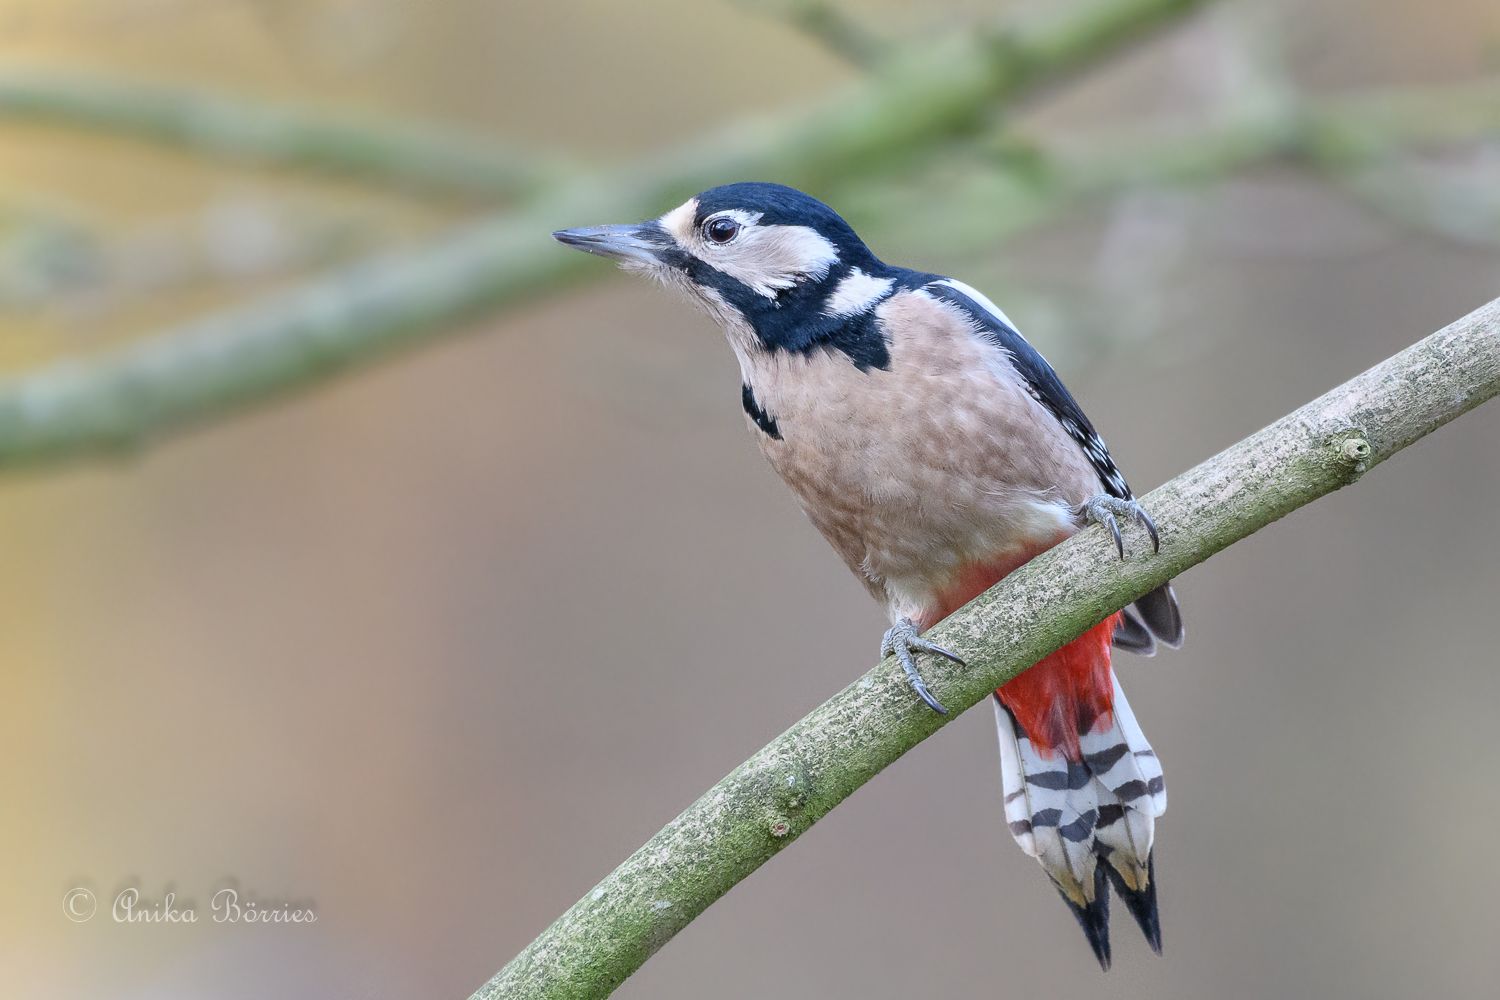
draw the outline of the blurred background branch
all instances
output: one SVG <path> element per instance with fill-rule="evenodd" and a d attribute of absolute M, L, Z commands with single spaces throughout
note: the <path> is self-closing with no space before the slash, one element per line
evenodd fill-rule
<path fill-rule="evenodd" d="M 862 22 L 850 16 L 835 4 L 824 0 L 735 0 L 737 5 L 753 13 L 777 18 L 805 33 L 836 55 L 854 65 L 866 69 L 874 69 L 892 52 L 892 43 L 871 30 Z"/>
<path fill-rule="evenodd" d="M 522 156 L 455 133 L 262 105 L 166 87 L 54 72 L 12 70 L 0 75 L 0 113 L 43 117 L 75 127 L 103 128 L 273 164 L 359 172 L 370 179 L 428 183 L 524 200 L 520 206 L 409 249 L 391 250 L 268 298 L 107 351 L 0 379 L 0 466 L 122 449 L 317 381 L 355 364 L 440 336 L 475 314 L 534 297 L 564 281 L 607 274 L 598 263 L 548 247 L 542 234 L 562 225 L 652 215 L 696 190 L 733 177 L 762 177 L 809 188 L 842 204 L 863 230 L 921 243 L 924 234 L 947 258 L 962 259 L 1094 200 L 1136 189 L 1201 184 L 1269 158 L 1298 159 L 1404 221 L 1465 239 L 1495 239 L 1500 232 L 1500 198 L 1483 173 L 1466 185 L 1401 161 L 1409 149 L 1500 135 L 1500 87 L 1493 79 L 1457 86 L 1303 100 L 1279 74 L 1257 64 L 1204 120 L 1157 129 L 1135 127 L 1048 140 L 991 117 L 1006 104 L 1108 54 L 1200 4 L 1186 0 L 1089 0 L 994 28 L 906 45 L 874 58 L 874 42 L 826 3 L 763 4 L 828 42 L 829 33 L 863 53 L 856 62 L 876 68 L 869 82 L 808 109 L 737 123 L 608 173 L 582 176 L 556 159 Z M 942 181 L 923 178 L 929 163 L 951 175 Z"/>
<path fill-rule="evenodd" d="M 574 168 L 563 159 L 519 150 L 500 143 L 417 122 L 400 122 L 376 115 L 339 114 L 290 105 L 278 105 L 164 84 L 56 67 L 0 67 L 0 117 L 104 131 L 180 146 L 198 153 L 264 166 L 324 169 L 388 182 L 509 199 L 530 197 L 567 177 Z"/>
<path fill-rule="evenodd" d="M 580 179 L 544 194 L 526 206 L 462 228 L 418 248 L 393 251 L 272 297 L 88 359 L 70 360 L 0 382 L 0 466 L 129 448 L 167 432 L 306 385 L 404 344 L 427 340 L 477 313 L 549 290 L 565 279 L 603 270 L 587 259 L 547 245 L 545 233 L 584 220 L 641 218 L 729 177 L 758 177 L 816 189 L 870 170 L 925 143 L 972 132 L 983 113 L 1118 47 L 1199 4 L 1193 0 L 1089 0 L 1043 21 L 1024 21 L 987 35 L 962 35 L 910 46 L 870 83 L 805 110 L 733 125 L 605 176 Z M 133 123 L 155 120 L 144 114 L 127 118 Z"/>

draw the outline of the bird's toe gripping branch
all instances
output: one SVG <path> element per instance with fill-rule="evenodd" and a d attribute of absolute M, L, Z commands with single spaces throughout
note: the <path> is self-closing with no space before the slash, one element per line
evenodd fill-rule
<path fill-rule="evenodd" d="M 1122 561 L 1124 557 L 1123 539 L 1116 515 L 1134 520 L 1145 528 L 1153 544 L 1153 552 L 1159 552 L 1159 537 L 1153 521 L 1140 503 L 1134 499 L 1124 499 L 1101 493 L 1084 502 L 1079 509 L 1081 517 L 1085 524 L 1104 524 L 1112 534 Z"/>
<path fill-rule="evenodd" d="M 940 714 L 947 714 L 946 708 L 931 694 L 916 667 L 915 652 L 926 652 L 942 656 L 962 666 L 965 662 L 954 653 L 921 637 L 919 629 L 911 619 L 903 618 L 885 633 L 881 649 L 882 656 L 895 654 L 914 690 L 928 706 Z"/>

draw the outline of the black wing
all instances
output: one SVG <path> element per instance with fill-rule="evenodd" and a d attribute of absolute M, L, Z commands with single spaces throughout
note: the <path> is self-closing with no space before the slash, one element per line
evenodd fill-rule
<path fill-rule="evenodd" d="M 1132 499 L 1132 494 L 1128 485 L 1093 426 L 1050 365 L 1018 332 L 1003 313 L 978 292 L 952 279 L 945 278 L 925 284 L 922 289 L 932 296 L 966 311 L 982 331 L 1010 355 L 1028 390 L 1061 424 L 1067 432 L 1080 446 L 1109 494 L 1122 499 Z"/>
<path fill-rule="evenodd" d="M 1100 436 L 1050 365 L 1018 332 L 1008 318 L 981 293 L 952 279 L 934 277 L 919 287 L 927 293 L 966 312 L 984 333 L 1008 353 L 1031 395 L 1053 414 L 1081 448 L 1109 494 L 1122 499 L 1133 499 L 1132 492 Z M 1154 654 L 1154 638 L 1175 649 L 1183 641 L 1183 628 L 1177 603 L 1169 581 L 1134 604 L 1134 613 L 1127 611 L 1114 636 L 1115 645 L 1148 656 Z"/>

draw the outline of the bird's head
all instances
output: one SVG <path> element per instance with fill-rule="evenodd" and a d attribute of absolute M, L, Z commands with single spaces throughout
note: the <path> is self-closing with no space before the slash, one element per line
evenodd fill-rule
<path fill-rule="evenodd" d="M 627 270 L 644 272 L 688 294 L 730 330 L 748 328 L 766 349 L 804 350 L 867 311 L 890 291 L 895 281 L 844 220 L 818 199 L 778 184 L 746 182 L 708 189 L 657 219 L 634 225 L 610 225 L 559 231 L 552 235 L 563 244 L 616 260 Z"/>

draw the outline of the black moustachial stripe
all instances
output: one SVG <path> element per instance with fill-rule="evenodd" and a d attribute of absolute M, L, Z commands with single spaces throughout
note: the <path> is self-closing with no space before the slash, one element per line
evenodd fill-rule
<path fill-rule="evenodd" d="M 847 263 L 839 263 L 822 282 L 805 281 L 780 291 L 770 299 L 695 257 L 688 257 L 682 267 L 694 283 L 714 290 L 746 319 L 766 350 L 806 355 L 826 348 L 844 353 L 860 371 L 885 370 L 890 366 L 889 346 L 871 308 L 853 316 L 830 316 L 822 311 L 828 296 L 852 267 Z"/>
<path fill-rule="evenodd" d="M 780 440 L 782 436 L 776 420 L 760 407 L 749 384 L 745 382 L 742 386 L 742 403 L 744 410 L 758 428 L 772 438 Z"/>

